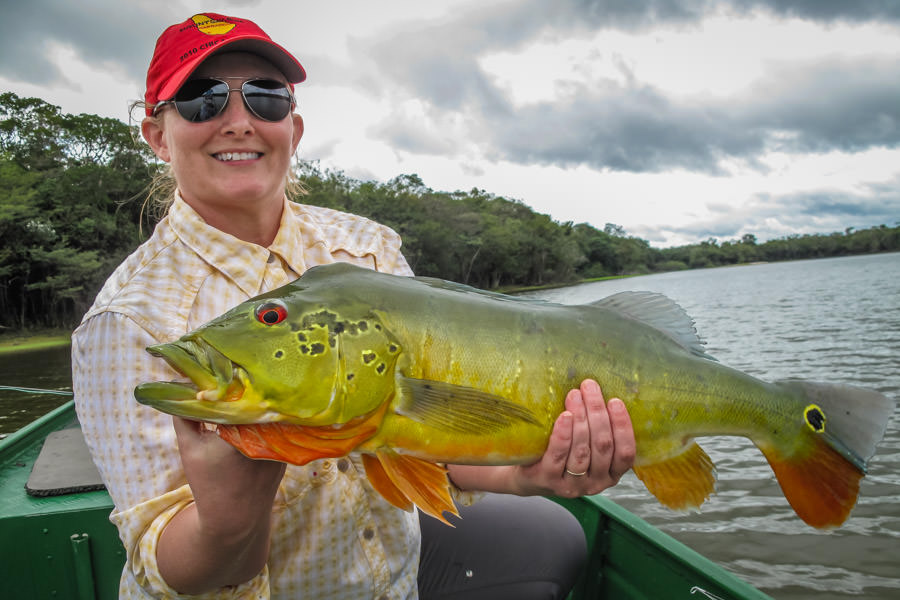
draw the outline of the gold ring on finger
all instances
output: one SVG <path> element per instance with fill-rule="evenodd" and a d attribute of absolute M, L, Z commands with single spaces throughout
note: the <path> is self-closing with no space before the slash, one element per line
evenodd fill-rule
<path fill-rule="evenodd" d="M 587 471 L 581 472 L 579 473 L 570 471 L 567 467 L 564 471 L 570 475 L 578 477 L 586 475 Z"/>

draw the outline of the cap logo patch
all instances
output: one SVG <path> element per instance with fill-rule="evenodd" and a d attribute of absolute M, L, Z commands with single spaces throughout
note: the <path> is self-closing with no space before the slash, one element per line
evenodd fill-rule
<path fill-rule="evenodd" d="M 213 19 L 204 14 L 198 14 L 191 17 L 200 32 L 209 35 L 221 35 L 230 32 L 235 26 L 235 24 Z"/>

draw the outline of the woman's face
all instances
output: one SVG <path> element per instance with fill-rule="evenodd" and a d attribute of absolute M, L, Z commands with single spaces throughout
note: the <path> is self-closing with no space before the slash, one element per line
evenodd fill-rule
<path fill-rule="evenodd" d="M 185 201 L 213 225 L 218 216 L 248 209 L 278 208 L 279 214 L 291 158 L 303 133 L 303 122 L 299 115 L 293 114 L 278 122 L 269 122 L 256 118 L 245 105 L 239 91 L 232 91 L 223 112 L 207 122 L 193 123 L 181 117 L 171 104 L 163 108 L 157 119 L 146 119 L 143 125 L 144 136 L 160 159 L 170 163 L 180 192 Z M 283 74 L 265 59 L 252 54 L 235 52 L 214 55 L 201 64 L 190 78 L 226 78 L 232 89 L 239 88 L 244 80 L 262 78 L 286 81 Z"/>

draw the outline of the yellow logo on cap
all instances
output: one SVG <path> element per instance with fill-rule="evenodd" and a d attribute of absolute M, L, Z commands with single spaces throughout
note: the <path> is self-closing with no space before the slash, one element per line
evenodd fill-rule
<path fill-rule="evenodd" d="M 213 19 L 203 14 L 197 14 L 192 17 L 192 19 L 197 26 L 199 31 L 208 35 L 219 35 L 227 33 L 235 27 L 235 24 Z"/>

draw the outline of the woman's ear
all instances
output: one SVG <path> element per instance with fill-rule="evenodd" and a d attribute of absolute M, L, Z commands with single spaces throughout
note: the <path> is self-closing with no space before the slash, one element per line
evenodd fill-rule
<path fill-rule="evenodd" d="M 304 123 L 302 118 L 299 114 L 293 113 L 291 116 L 293 124 L 292 149 L 292 154 L 296 151 L 304 131 Z"/>
<path fill-rule="evenodd" d="M 142 135 L 158 158 L 165 162 L 170 162 L 171 156 L 162 124 L 162 118 L 147 117 L 142 120 L 141 127 Z"/>

